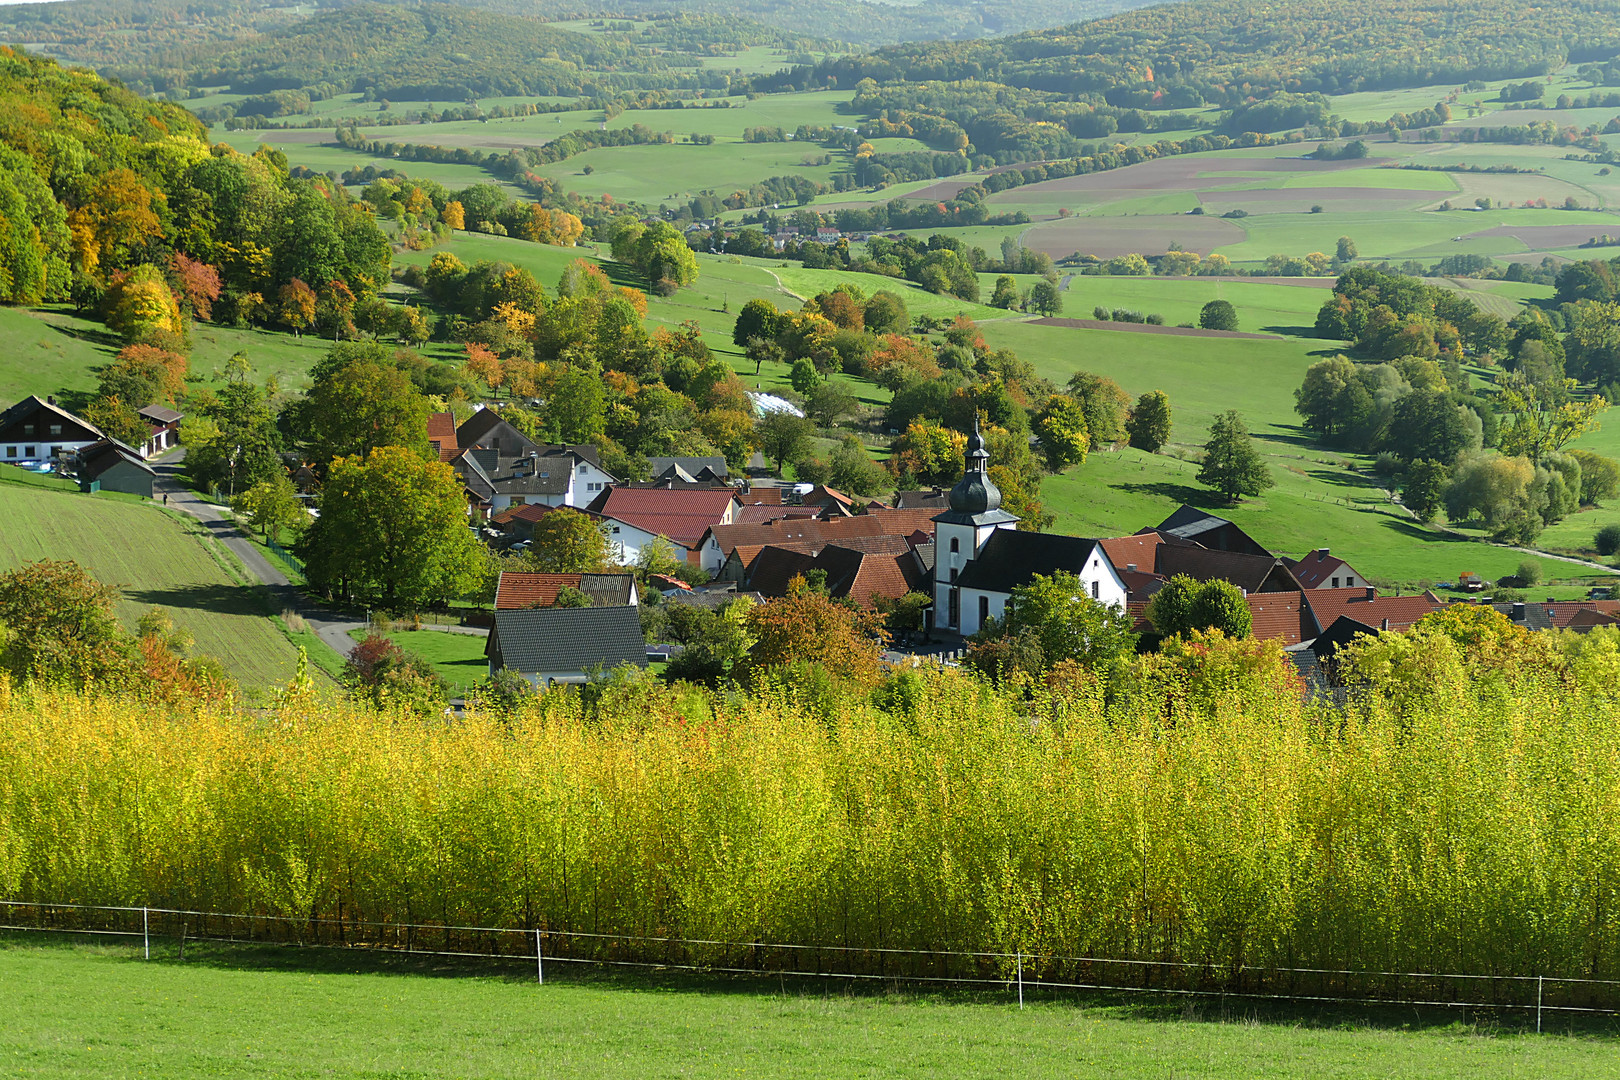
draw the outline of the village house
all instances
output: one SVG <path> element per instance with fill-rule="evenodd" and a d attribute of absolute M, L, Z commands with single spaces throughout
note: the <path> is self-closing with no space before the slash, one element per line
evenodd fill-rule
<path fill-rule="evenodd" d="M 611 485 L 585 508 L 605 520 L 611 559 L 622 564 L 634 563 L 645 547 L 656 542 L 667 542 L 677 558 L 715 573 L 723 559 L 706 560 L 702 549 L 711 528 L 732 524 L 739 506 L 732 488 L 640 488 Z"/>
<path fill-rule="evenodd" d="M 96 426 L 58 406 L 53 396 L 43 399 L 31 395 L 0 413 L 0 462 L 12 464 L 35 463 L 53 463 L 105 438 Z"/>
<path fill-rule="evenodd" d="M 633 575 L 610 573 L 559 573 L 504 571 L 499 576 L 494 606 L 497 611 L 553 607 L 563 587 L 572 588 L 584 593 L 594 607 L 639 606 Z"/>
<path fill-rule="evenodd" d="M 568 445 L 540 444 L 524 435 L 492 409 L 480 409 L 451 434 L 444 420 L 449 414 L 431 414 L 428 426 L 428 440 L 458 473 L 468 493 L 470 506 L 479 517 L 487 517 L 512 507 L 528 505 L 582 507 L 617 481 L 601 467 L 597 449 L 590 444 Z"/>
<path fill-rule="evenodd" d="M 573 608 L 546 607 L 497 610 L 484 648 L 491 675 L 511 670 L 539 688 L 558 683 L 584 683 L 592 670 L 608 670 L 625 664 L 644 669 L 648 662 L 637 606 L 594 606 Z"/>
<path fill-rule="evenodd" d="M 169 407 L 153 404 L 138 410 L 138 414 L 148 425 L 150 433 L 140 450 L 145 458 L 155 457 L 179 445 L 179 424 L 184 418 L 183 414 Z"/>
<path fill-rule="evenodd" d="M 1367 579 L 1341 558 L 1332 555 L 1329 548 L 1321 548 L 1309 552 L 1303 559 L 1295 560 L 1284 557 L 1283 561 L 1296 579 L 1305 589 L 1328 589 L 1353 588 L 1367 585 Z"/>

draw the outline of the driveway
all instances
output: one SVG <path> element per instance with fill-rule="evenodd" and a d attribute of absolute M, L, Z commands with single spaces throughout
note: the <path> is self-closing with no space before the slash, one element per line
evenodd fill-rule
<path fill-rule="evenodd" d="M 185 452 L 182 447 L 150 463 L 158 476 L 154 488 L 155 497 L 167 506 L 196 518 L 218 539 L 237 556 L 242 565 L 268 589 L 281 611 L 296 611 L 317 635 L 340 656 L 346 657 L 356 644 L 350 632 L 365 629 L 364 621 L 334 614 L 311 603 L 300 590 L 291 584 L 283 573 L 265 559 L 236 525 L 228 509 L 205 500 L 185 485 L 179 475 Z"/>

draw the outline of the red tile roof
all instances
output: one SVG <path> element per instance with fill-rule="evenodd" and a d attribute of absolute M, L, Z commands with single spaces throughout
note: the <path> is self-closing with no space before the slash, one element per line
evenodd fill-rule
<path fill-rule="evenodd" d="M 1289 645 L 1314 638 L 1317 632 L 1302 592 L 1271 592 L 1249 594 L 1245 599 L 1252 616 L 1252 637 L 1263 640 L 1279 640 Z"/>
<path fill-rule="evenodd" d="M 437 412 L 428 414 L 427 423 L 427 439 L 438 450 L 440 461 L 450 461 L 456 456 L 459 447 L 453 414 L 449 412 Z"/>
<path fill-rule="evenodd" d="M 733 515 L 733 524 L 766 524 L 770 522 L 790 518 L 804 519 L 820 517 L 819 508 L 764 504 L 744 504 Z"/>
<path fill-rule="evenodd" d="M 1405 630 L 1424 616 L 1446 605 L 1432 592 L 1408 596 L 1379 596 L 1370 588 L 1313 589 L 1306 592 L 1306 599 L 1320 630 L 1324 631 L 1343 615 L 1375 629 L 1382 629 L 1385 618 L 1389 620 L 1388 630 Z"/>
<path fill-rule="evenodd" d="M 679 489 L 611 487 L 591 503 L 588 509 L 655 535 L 661 535 L 689 550 L 698 547 L 707 531 L 723 520 L 735 497 L 734 489 Z"/>
<path fill-rule="evenodd" d="M 744 506 L 755 505 L 764 505 L 779 506 L 783 505 L 784 488 L 772 486 L 755 486 L 745 493 L 740 493 L 737 498 Z"/>
<path fill-rule="evenodd" d="M 560 589 L 565 586 L 579 589 L 583 575 L 579 573 L 550 573 L 505 571 L 500 574 L 495 601 L 495 610 L 511 610 L 538 607 L 548 607 L 555 603 Z"/>
<path fill-rule="evenodd" d="M 736 549 L 809 543 L 818 547 L 863 537 L 908 536 L 920 530 L 932 535 L 932 518 L 938 511 L 926 509 L 907 511 L 872 511 L 862 515 L 825 521 L 813 519 L 782 519 L 766 524 L 735 524 L 714 526 L 710 531 L 722 552 L 727 554 Z"/>
<path fill-rule="evenodd" d="M 533 523 L 556 508 L 538 504 L 526 504 L 518 506 L 511 506 L 491 516 L 490 520 L 492 524 L 503 525 L 518 521 Z"/>

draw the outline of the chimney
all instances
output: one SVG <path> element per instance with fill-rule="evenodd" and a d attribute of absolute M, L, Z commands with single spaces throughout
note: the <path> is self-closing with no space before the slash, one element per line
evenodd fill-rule
<path fill-rule="evenodd" d="M 1390 621 L 1388 617 L 1386 617 L 1381 620 L 1380 629 L 1387 632 L 1390 628 Z"/>
<path fill-rule="evenodd" d="M 1370 602 L 1376 598 L 1376 588 L 1372 586 L 1367 586 L 1365 589 L 1365 599 Z"/>
<path fill-rule="evenodd" d="M 1513 603 L 1511 611 L 1511 620 L 1517 623 L 1522 623 L 1525 618 L 1525 603 Z"/>
<path fill-rule="evenodd" d="M 47 404 L 54 406 L 56 404 L 54 396 L 47 396 Z"/>
<path fill-rule="evenodd" d="M 1319 561 L 1323 561 L 1330 555 L 1330 548 L 1325 547 L 1317 550 L 1317 556 Z"/>
<path fill-rule="evenodd" d="M 1126 567 L 1127 572 L 1136 573 L 1138 568 L 1138 564 L 1134 563 L 1129 563 Z"/>

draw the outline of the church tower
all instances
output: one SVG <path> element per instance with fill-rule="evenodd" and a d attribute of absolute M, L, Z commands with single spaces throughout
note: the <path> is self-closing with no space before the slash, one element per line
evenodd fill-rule
<path fill-rule="evenodd" d="M 961 625 L 960 596 L 956 581 L 967 563 L 975 558 L 996 529 L 1015 527 L 1020 518 L 1001 509 L 1001 493 L 985 472 L 989 456 L 976 419 L 974 429 L 967 443 L 964 476 L 949 493 L 949 510 L 934 518 L 935 551 L 933 624 L 936 629 L 956 631 Z"/>

